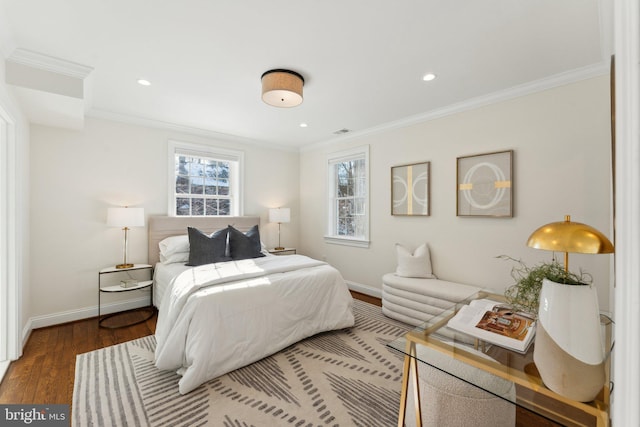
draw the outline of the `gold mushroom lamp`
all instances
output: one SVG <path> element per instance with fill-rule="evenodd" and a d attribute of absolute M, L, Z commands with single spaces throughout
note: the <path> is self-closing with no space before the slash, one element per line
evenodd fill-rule
<path fill-rule="evenodd" d="M 578 401 L 587 402 L 593 400 L 602 389 L 606 380 L 605 368 L 606 356 L 601 334 L 600 319 L 596 288 L 591 284 L 561 284 L 544 278 L 541 291 L 534 351 L 534 361 L 543 381 L 548 388 L 565 397 Z M 564 271 L 569 272 L 569 253 L 602 254 L 614 252 L 613 244 L 599 231 L 588 225 L 572 221 L 568 214 L 564 221 L 550 223 L 540 227 L 532 233 L 527 242 L 528 247 L 557 252 L 564 252 Z"/>
<path fill-rule="evenodd" d="M 610 253 L 614 252 L 613 244 L 601 232 L 590 226 L 582 223 L 572 222 L 569 215 L 565 215 L 565 221 L 549 223 L 540 227 L 532 233 L 527 242 L 527 246 L 534 248 L 557 252 L 564 252 L 564 263 L 565 271 L 569 271 L 569 253 L 599 254 Z"/>

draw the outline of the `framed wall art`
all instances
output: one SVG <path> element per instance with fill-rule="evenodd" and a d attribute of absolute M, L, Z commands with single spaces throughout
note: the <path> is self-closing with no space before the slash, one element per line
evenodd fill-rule
<path fill-rule="evenodd" d="M 430 216 L 430 162 L 418 163 L 391 167 L 391 215 L 418 216 Z"/>
<path fill-rule="evenodd" d="M 513 217 L 513 150 L 461 157 L 457 157 L 457 216 L 509 217 Z"/>

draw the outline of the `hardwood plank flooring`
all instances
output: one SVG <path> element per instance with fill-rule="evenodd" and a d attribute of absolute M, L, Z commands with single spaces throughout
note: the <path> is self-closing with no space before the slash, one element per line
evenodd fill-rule
<path fill-rule="evenodd" d="M 23 356 L 19 360 L 12 362 L 0 386 L 0 404 L 72 404 L 76 355 L 150 335 L 155 332 L 157 314 L 148 320 L 137 325 L 116 329 L 99 328 L 97 318 L 89 319 L 33 330 L 24 350 Z M 146 314 L 134 311 L 124 313 L 112 321 L 126 323 L 135 321 Z M 353 292 L 353 297 L 377 305 L 381 305 L 380 299 Z"/>
<path fill-rule="evenodd" d="M 25 347 L 21 358 L 11 363 L 0 386 L 0 404 L 71 404 L 73 391 L 76 355 L 153 334 L 155 330 L 157 316 L 155 315 L 143 323 L 118 329 L 98 328 L 97 317 L 33 330 Z M 132 322 L 147 314 L 131 310 L 112 320 L 124 323 Z"/>
<path fill-rule="evenodd" d="M 97 318 L 94 318 L 33 330 L 24 350 L 23 356 L 19 360 L 12 362 L 0 386 L 0 404 L 72 404 L 76 355 L 150 335 L 155 332 L 157 315 L 155 315 L 144 323 L 117 329 L 98 328 Z M 517 426 L 556 426 L 556 424 L 542 420 L 517 408 Z M 132 311 L 124 313 L 113 321 L 127 323 L 132 322 L 147 314 Z M 352 291 L 353 297 L 381 307 L 381 299 Z"/>

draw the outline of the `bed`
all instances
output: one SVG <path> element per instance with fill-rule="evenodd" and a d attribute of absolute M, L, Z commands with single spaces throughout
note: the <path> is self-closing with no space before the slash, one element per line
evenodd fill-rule
<path fill-rule="evenodd" d="M 180 375 L 179 392 L 184 395 L 210 380 L 275 353 L 303 339 L 321 332 L 353 326 L 352 299 L 344 280 L 338 271 L 326 263 L 301 255 L 274 256 L 266 252 L 257 258 L 237 259 L 189 267 L 182 262 L 172 262 L 159 249 L 160 243 L 175 240 L 185 241 L 183 237 L 187 232 L 187 227 L 193 227 L 207 234 L 233 226 L 228 234 L 240 232 L 248 235 L 259 226 L 259 217 L 187 218 L 173 217 L 151 217 L 149 221 L 149 263 L 155 265 L 154 278 L 154 302 L 159 311 L 156 332 L 155 364 L 159 369 L 176 371 Z M 228 237 L 227 252 L 233 243 Z"/>

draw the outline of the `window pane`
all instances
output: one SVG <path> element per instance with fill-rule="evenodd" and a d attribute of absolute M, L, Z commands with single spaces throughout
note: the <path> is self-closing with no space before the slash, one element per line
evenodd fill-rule
<path fill-rule="evenodd" d="M 187 177 L 183 176 L 177 176 L 176 179 L 176 193 L 183 194 L 187 194 L 189 191 L 189 180 Z"/>
<path fill-rule="evenodd" d="M 181 216 L 186 216 L 190 215 L 190 203 L 188 198 L 177 198 L 176 201 L 176 215 Z"/>
<path fill-rule="evenodd" d="M 217 161 L 213 160 L 207 160 L 205 166 L 205 174 L 207 177 L 214 178 L 216 177 L 217 165 Z"/>
<path fill-rule="evenodd" d="M 351 215 L 353 212 L 353 200 L 351 199 L 339 199 L 338 202 L 338 216 L 341 218 Z"/>
<path fill-rule="evenodd" d="M 343 218 L 338 220 L 338 224 L 337 235 L 345 236 L 349 235 L 348 231 L 348 227 L 347 220 Z"/>
<path fill-rule="evenodd" d="M 216 195 L 217 193 L 217 183 L 215 178 L 211 178 L 207 177 L 206 179 L 205 177 L 205 194 L 208 195 Z"/>
<path fill-rule="evenodd" d="M 219 202 L 219 206 L 218 215 L 231 215 L 231 204 L 230 199 L 220 199 Z"/>
<path fill-rule="evenodd" d="M 204 174 L 204 161 L 201 159 L 194 158 L 191 164 L 190 175 L 193 176 L 203 176 Z"/>
<path fill-rule="evenodd" d="M 230 194 L 229 187 L 229 180 L 227 179 L 218 179 L 218 194 L 227 196 Z"/>
<path fill-rule="evenodd" d="M 216 199 L 207 199 L 206 202 L 205 211 L 205 215 L 211 216 L 212 215 L 218 215 L 218 200 Z"/>
<path fill-rule="evenodd" d="M 217 162 L 217 177 L 223 179 L 229 179 L 230 175 L 230 163 L 228 162 Z"/>
<path fill-rule="evenodd" d="M 202 177 L 192 177 L 190 178 L 191 184 L 190 194 L 196 194 L 200 195 L 204 193 L 204 178 Z"/>
<path fill-rule="evenodd" d="M 178 156 L 176 164 L 176 172 L 181 175 L 188 175 L 189 173 L 191 158 L 186 156 Z"/>
<path fill-rule="evenodd" d="M 204 215 L 204 199 L 200 198 L 194 198 L 192 199 L 191 208 L 191 215 L 194 216 L 200 216 Z"/>

